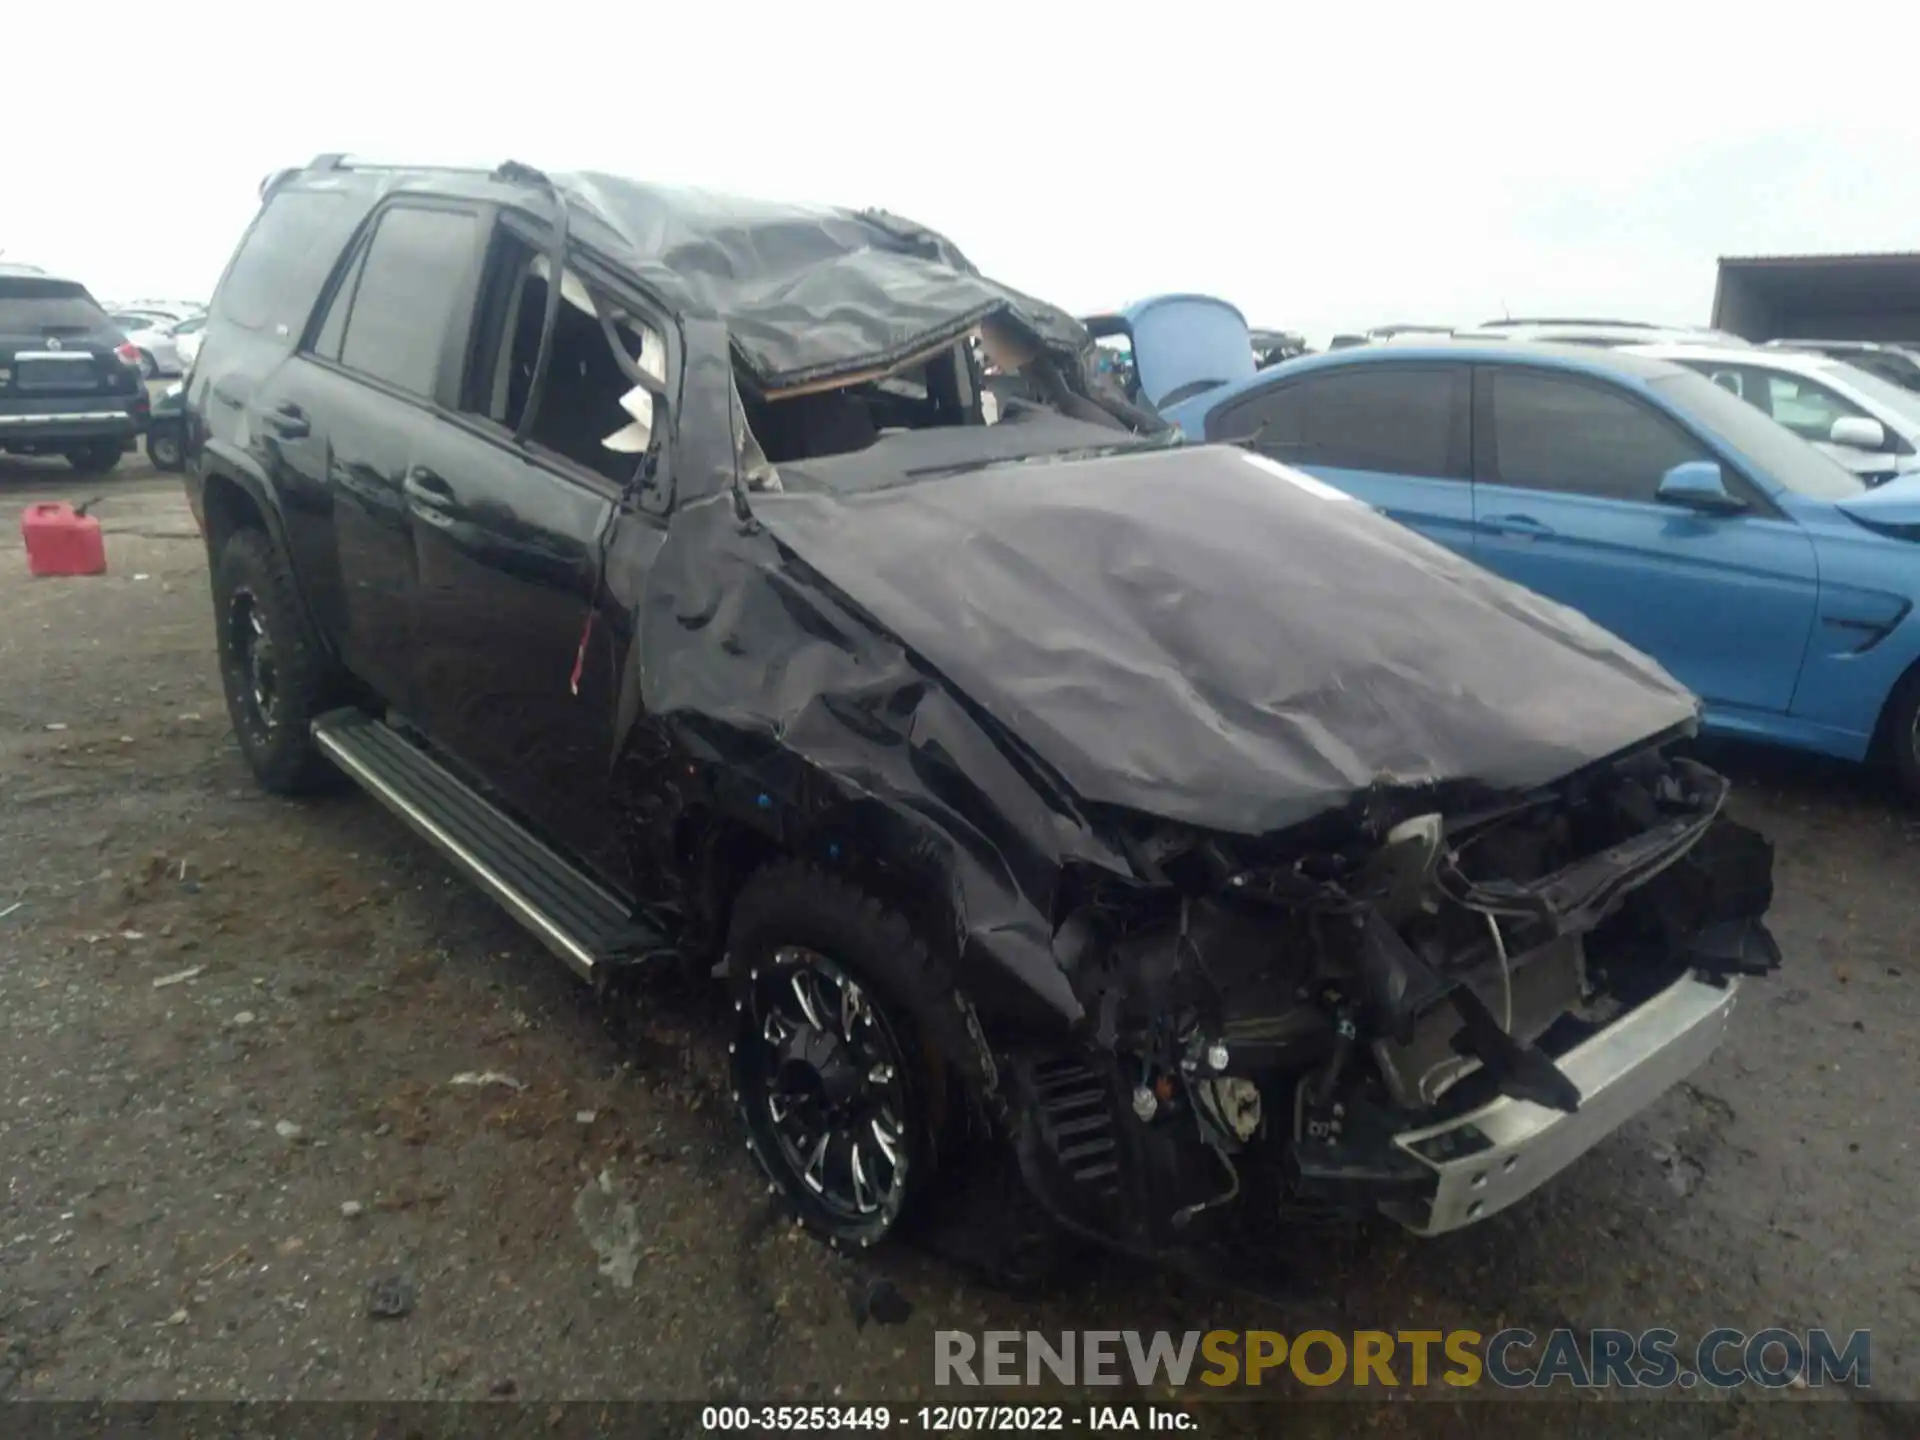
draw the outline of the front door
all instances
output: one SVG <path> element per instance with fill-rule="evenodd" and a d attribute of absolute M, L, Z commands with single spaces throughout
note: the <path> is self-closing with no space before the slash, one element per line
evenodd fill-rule
<path fill-rule="evenodd" d="M 617 362 L 599 316 L 612 302 L 595 297 L 578 275 L 567 274 L 543 392 L 530 397 L 528 387 L 546 316 L 546 263 L 525 234 L 502 224 L 489 249 L 465 381 L 448 399 L 456 415 L 417 443 L 403 487 L 417 559 L 415 717 L 428 734 L 541 831 L 620 888 L 630 883 L 611 778 L 617 709 L 631 649 L 631 585 L 665 540 L 665 524 L 638 505 L 631 485 L 652 446 L 652 432 L 635 418 L 634 381 Z M 619 588 L 604 583 L 605 557 L 617 549 L 623 578 Z M 622 322 L 614 333 L 636 336 L 629 359 L 641 357 L 636 322 Z M 657 331 L 649 363 L 660 364 Z"/>
<path fill-rule="evenodd" d="M 1474 516 L 1477 560 L 1484 566 L 1577 610 L 1647 653 L 1712 705 L 1784 714 L 1791 702 L 1817 608 L 1818 576 L 1813 547 L 1806 534 L 1673 418 L 1600 378 L 1515 366 L 1481 366 L 1476 371 Z M 1752 507 L 1739 515 L 1708 515 L 1660 502 L 1656 494 L 1663 473 L 1678 463 L 1702 460 L 1720 462 L 1729 486 Z"/>

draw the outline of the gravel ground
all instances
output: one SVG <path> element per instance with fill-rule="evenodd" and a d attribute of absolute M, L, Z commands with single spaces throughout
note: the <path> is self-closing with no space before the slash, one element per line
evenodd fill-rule
<path fill-rule="evenodd" d="M 1715 755 L 1742 783 L 1736 809 L 1779 843 L 1776 929 L 1789 965 L 1748 990 L 1728 1044 L 1706 1069 L 1536 1197 L 1481 1227 L 1432 1243 L 1380 1229 L 1317 1250 L 1300 1274 L 1301 1299 L 1257 1303 L 1111 1264 L 1040 1300 L 1005 1297 L 929 1254 L 898 1252 L 858 1272 L 774 1221 L 726 1110 L 718 997 L 654 986 L 619 1027 L 558 965 L 374 804 L 356 795 L 294 806 L 256 792 L 230 739 L 212 657 L 204 554 L 176 483 L 131 462 L 100 489 L 112 573 L 92 580 L 30 581 L 21 558 L 0 565 L 0 906 L 0 1049 L 0 1398 L 463 1398 L 903 1399 L 930 1392 L 933 1329 L 1554 1327 L 1872 1327 L 1876 1397 L 1920 1396 L 1915 1225 L 1916 964 L 1909 946 L 1919 828 L 1874 775 L 1764 756 Z M 1911 1422 L 1851 1395 L 1812 1407 L 1787 1399 L 1637 1410 L 1637 1433 L 1752 1433 L 1756 1414 L 1796 1412 L 1795 1433 L 1893 1434 Z M 0 522 L 11 537 L 27 501 L 80 493 L 62 468 L 0 460 Z M 1326 1431 L 1408 1429 L 1410 1407 L 1335 1407 Z M 858 1322 L 863 1301 L 884 1278 L 913 1306 L 903 1323 Z M 1206 1427 L 1265 1429 L 1239 1408 Z"/>

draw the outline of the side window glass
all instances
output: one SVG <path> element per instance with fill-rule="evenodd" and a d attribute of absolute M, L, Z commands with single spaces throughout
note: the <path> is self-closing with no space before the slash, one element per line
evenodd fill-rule
<path fill-rule="evenodd" d="M 1766 374 L 1767 407 L 1774 420 L 1806 440 L 1827 441 L 1835 419 L 1862 416 L 1863 411 L 1834 392 L 1805 378 L 1775 372 Z"/>
<path fill-rule="evenodd" d="M 633 480 L 654 448 L 666 392 L 667 369 L 665 335 L 649 321 L 621 311 L 569 269 L 563 269 L 551 353 L 543 389 L 526 432 L 529 444 L 622 485 Z M 549 259 L 515 231 L 498 228 L 490 253 L 462 408 L 517 432 L 525 419 L 545 321 L 552 271 Z"/>
<path fill-rule="evenodd" d="M 1649 408 L 1603 385 L 1520 369 L 1496 368 L 1491 373 L 1496 483 L 1618 500 L 1653 501 L 1663 474 L 1677 464 L 1714 458 L 1699 442 Z"/>
<path fill-rule="evenodd" d="M 1245 445 L 1284 463 L 1298 463 L 1301 433 L 1302 385 L 1297 383 L 1271 386 L 1244 397 L 1233 406 L 1209 418 L 1207 438 L 1213 442 Z"/>
<path fill-rule="evenodd" d="M 1366 365 L 1296 382 L 1300 413 L 1298 446 L 1293 463 L 1412 476 L 1450 478 L 1458 473 L 1453 460 L 1457 418 L 1465 419 L 1465 368 L 1407 368 Z"/>
<path fill-rule="evenodd" d="M 366 212 L 341 192 L 288 190 L 272 196 L 242 241 L 214 298 L 214 314 L 240 329 L 295 336 L 304 327 L 320 290 L 351 233 Z"/>
<path fill-rule="evenodd" d="M 448 328 L 463 301 L 468 269 L 466 262 L 478 233 L 479 219 L 472 214 L 450 210 L 396 207 L 381 216 L 360 267 L 338 353 L 342 365 L 426 399 L 433 395 Z"/>

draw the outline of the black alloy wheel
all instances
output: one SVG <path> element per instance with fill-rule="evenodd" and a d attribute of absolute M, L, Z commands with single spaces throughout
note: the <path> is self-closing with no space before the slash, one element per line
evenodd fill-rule
<path fill-rule="evenodd" d="M 280 671 L 261 602 L 251 589 L 243 585 L 230 592 L 224 623 L 227 655 L 239 683 L 235 696 L 248 726 L 262 741 L 270 741 L 280 722 Z"/>
<path fill-rule="evenodd" d="M 913 1156 L 923 1149 L 914 1065 L 900 1031 L 877 996 L 831 958 L 809 947 L 781 946 L 752 969 L 737 1004 L 738 1034 L 733 1048 L 736 1098 L 755 1156 L 803 1217 L 834 1241 L 869 1246 L 888 1234 L 904 1209 L 915 1177 Z"/>

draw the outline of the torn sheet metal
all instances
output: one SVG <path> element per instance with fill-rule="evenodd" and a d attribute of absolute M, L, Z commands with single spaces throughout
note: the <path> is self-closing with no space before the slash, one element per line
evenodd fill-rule
<path fill-rule="evenodd" d="M 882 372 L 958 340 L 982 326 L 1004 344 L 1047 357 L 1128 427 L 1165 429 L 1158 417 L 1137 409 L 1090 376 L 1091 337 L 1076 317 L 980 274 L 949 239 L 881 211 L 763 201 L 594 173 L 549 176 L 510 161 L 496 172 L 501 203 L 549 223 L 563 204 L 569 243 L 636 281 L 682 325 L 697 320 L 725 322 L 731 359 L 743 370 L 743 382 L 767 394 Z M 434 195 L 446 182 L 434 172 L 395 168 L 362 174 L 349 192 L 328 175 L 293 172 L 268 184 L 338 191 L 342 202 L 316 245 L 341 242 L 384 198 L 398 191 Z M 585 314 L 598 315 L 602 305 L 580 272 L 564 267 L 561 298 Z M 664 336 L 642 337 L 635 363 L 646 374 L 663 380 L 666 368 Z M 547 280 L 552 263 L 542 254 L 532 272 Z"/>
<path fill-rule="evenodd" d="M 1695 700 L 1659 667 L 1575 614 L 1483 571 L 1361 505 L 1327 499 L 1222 447 L 1167 446 L 1038 411 L 994 425 L 889 435 L 859 454 L 783 464 L 781 493 L 755 492 L 732 481 L 730 367 L 706 348 L 709 326 L 692 326 L 681 417 L 681 504 L 637 598 L 634 688 L 622 705 L 648 822 L 635 840 L 635 878 L 674 874 L 687 823 L 714 812 L 766 834 L 789 853 L 876 859 L 930 936 L 950 935 L 970 998 L 992 1022 L 1078 1022 L 1085 1012 L 1054 949 L 1055 901 L 1072 866 L 1138 881 L 1126 815 L 1254 836 L 1401 795 L 1406 814 L 1540 785 L 1694 722 Z"/>
<path fill-rule="evenodd" d="M 884 212 L 752 200 L 693 188 L 655 185 L 596 172 L 553 177 L 576 211 L 572 232 L 594 248 L 660 272 L 663 284 L 686 307 L 727 319 L 736 355 L 763 389 L 780 389 L 897 362 L 965 334 L 989 315 L 1005 314 L 1052 351 L 1077 356 L 1091 343 L 1082 325 L 1069 314 L 982 276 L 947 238 Z"/>

